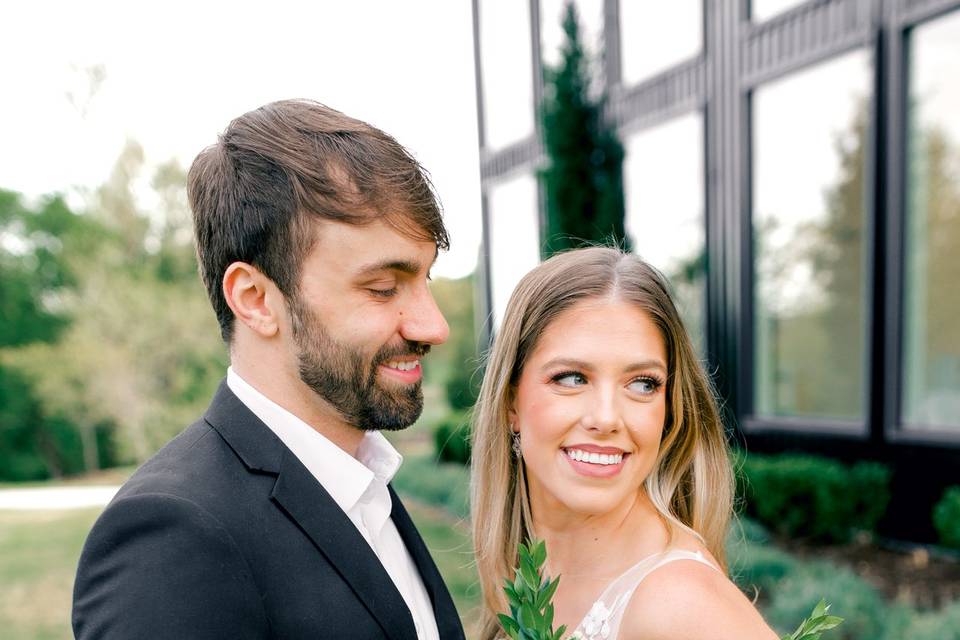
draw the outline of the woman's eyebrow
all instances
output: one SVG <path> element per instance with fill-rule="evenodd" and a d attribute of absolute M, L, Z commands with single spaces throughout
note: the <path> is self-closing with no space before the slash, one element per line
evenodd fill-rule
<path fill-rule="evenodd" d="M 544 370 L 557 366 L 565 366 L 580 369 L 592 369 L 592 365 L 588 362 L 576 359 L 559 357 L 552 359 L 545 363 L 541 368 Z"/>
<path fill-rule="evenodd" d="M 654 358 L 633 363 L 624 368 L 628 371 L 640 369 L 647 369 L 654 368 L 662 370 L 665 373 L 667 373 L 667 366 L 659 359 Z"/>
<path fill-rule="evenodd" d="M 557 366 L 566 366 L 577 369 L 590 370 L 594 368 L 589 362 L 573 358 L 558 357 L 550 360 L 541 367 L 543 371 Z M 624 371 L 631 371 L 645 369 L 659 369 L 666 373 L 667 369 L 664 363 L 659 358 L 652 358 L 631 363 L 623 368 Z"/>

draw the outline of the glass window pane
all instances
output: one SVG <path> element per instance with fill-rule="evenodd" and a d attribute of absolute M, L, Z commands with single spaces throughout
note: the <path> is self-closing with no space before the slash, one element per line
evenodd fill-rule
<path fill-rule="evenodd" d="M 705 354 L 705 292 L 706 280 L 703 163 L 703 126 L 700 114 L 692 114 L 629 137 L 626 141 L 626 157 L 624 169 L 626 205 L 626 229 L 637 253 L 668 276 L 673 286 L 678 306 L 690 335 L 701 354 Z"/>
<path fill-rule="evenodd" d="M 960 120 L 957 116 L 960 112 L 960 13 L 953 13 L 944 18 L 913 29 L 909 39 L 910 75 L 907 169 L 907 186 L 904 335 L 903 400 L 902 421 L 913 428 L 949 427 L 960 428 L 960 266 Z"/>
<path fill-rule="evenodd" d="M 565 39 L 562 24 L 567 0 L 540 0 L 540 20 L 541 53 L 543 64 L 554 68 L 559 64 L 561 46 Z M 575 4 L 579 21 L 581 42 L 592 61 L 599 64 L 602 47 L 604 1 L 600 0 L 575 0 Z"/>
<path fill-rule="evenodd" d="M 753 96 L 752 216 L 754 260 L 754 415 L 862 419 L 864 406 L 867 321 L 865 207 L 870 66 L 866 52 L 858 51 L 759 88 Z"/>
<path fill-rule="evenodd" d="M 490 259 L 491 291 L 494 328 L 498 328 L 507 304 L 515 286 L 524 275 L 539 263 L 539 220 L 536 179 L 531 174 L 524 174 L 490 186 L 487 190 L 487 205 L 490 245 L 488 252 Z"/>
<path fill-rule="evenodd" d="M 533 81 L 529 3 L 512 0 L 481 0 L 479 4 L 480 58 L 481 62 L 485 140 L 487 149 L 498 149 L 532 134 L 534 129 Z"/>
<path fill-rule="evenodd" d="M 751 0 L 750 5 L 750 16 L 753 21 L 761 22 L 798 5 L 803 4 L 803 0 Z"/>
<path fill-rule="evenodd" d="M 620 0 L 622 81 L 624 85 L 634 84 L 700 53 L 703 40 L 703 27 L 702 0 L 673 0 L 669 2 L 643 2 Z"/>

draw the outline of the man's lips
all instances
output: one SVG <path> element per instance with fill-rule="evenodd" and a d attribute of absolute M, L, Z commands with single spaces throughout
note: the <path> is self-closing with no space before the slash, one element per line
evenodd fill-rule
<path fill-rule="evenodd" d="M 396 358 L 380 363 L 379 368 L 384 371 L 387 375 L 404 383 L 414 383 L 420 380 L 422 376 L 422 370 L 419 358 Z"/>

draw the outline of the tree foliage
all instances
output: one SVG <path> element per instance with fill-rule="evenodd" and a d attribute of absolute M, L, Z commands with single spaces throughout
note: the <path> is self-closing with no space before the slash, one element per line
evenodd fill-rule
<path fill-rule="evenodd" d="M 95 191 L 84 213 L 73 213 L 60 198 L 48 198 L 32 210 L 15 194 L 0 191 L 0 233 L 5 245 L 0 257 L 3 292 L 4 319 L 0 345 L 0 475 L 7 479 L 41 478 L 77 472 L 123 461 L 141 462 L 200 413 L 225 369 L 225 352 L 197 272 L 185 195 L 185 172 L 175 161 L 159 166 L 149 183 L 157 206 L 151 211 L 142 206 L 144 153 L 132 140 L 125 146 L 107 182 Z"/>
<path fill-rule="evenodd" d="M 622 169 L 624 151 L 615 131 L 604 119 L 604 99 L 591 97 L 591 78 L 589 61 L 582 46 L 576 10 L 572 1 L 565 5 L 563 24 L 565 36 L 558 67 L 545 69 L 546 96 L 542 106 L 543 139 L 549 163 L 541 174 L 546 198 L 546 227 L 543 239 L 543 255 L 548 256 L 565 249 L 597 242 L 614 242 L 625 248 L 630 248 L 624 226 L 624 202 Z"/>

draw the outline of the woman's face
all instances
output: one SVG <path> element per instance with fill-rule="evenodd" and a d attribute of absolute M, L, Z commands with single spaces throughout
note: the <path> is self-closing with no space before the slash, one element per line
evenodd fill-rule
<path fill-rule="evenodd" d="M 609 299 L 584 300 L 559 315 L 548 325 L 521 372 L 510 417 L 514 430 L 521 433 L 521 449 L 526 467 L 531 503 L 535 513 L 559 514 L 558 509 L 586 515 L 601 515 L 632 503 L 655 464 L 665 420 L 666 404 L 667 357 L 663 337 L 646 313 L 633 304 Z"/>

